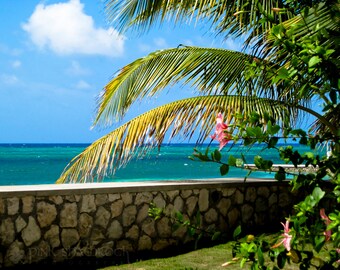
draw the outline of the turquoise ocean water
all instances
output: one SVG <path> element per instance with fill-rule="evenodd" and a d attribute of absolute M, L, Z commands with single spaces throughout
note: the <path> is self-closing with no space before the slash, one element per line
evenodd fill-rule
<path fill-rule="evenodd" d="M 0 185 L 22 185 L 45 184 L 53 184 L 59 177 L 65 167 L 72 158 L 86 148 L 87 144 L 0 144 Z M 124 167 L 117 170 L 115 175 L 106 178 L 104 181 L 139 181 L 197 179 L 221 178 L 218 165 L 213 163 L 193 161 L 187 157 L 193 154 L 194 144 L 171 144 L 162 146 L 160 152 L 155 151 L 148 156 L 133 160 Z M 261 152 L 262 146 L 254 147 L 250 150 L 239 146 L 234 146 L 231 150 L 227 146 L 223 151 L 226 157 L 230 153 L 239 158 L 242 152 L 246 157 L 246 163 L 253 163 L 254 156 L 259 154 L 265 158 L 271 159 L 276 163 L 281 163 L 277 158 L 277 154 L 275 150 Z M 248 172 L 242 169 L 232 168 L 225 177 L 244 177 Z M 260 177 L 273 178 L 274 174 L 259 172 L 251 173 L 251 177 Z M 211 146 L 210 149 L 216 149 L 218 146 Z"/>

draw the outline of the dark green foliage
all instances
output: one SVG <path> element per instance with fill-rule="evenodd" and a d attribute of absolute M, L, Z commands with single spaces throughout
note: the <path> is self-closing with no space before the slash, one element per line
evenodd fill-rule
<path fill-rule="evenodd" d="M 227 174 L 229 170 L 229 165 L 227 164 L 222 164 L 220 167 L 220 173 L 222 176 Z"/>

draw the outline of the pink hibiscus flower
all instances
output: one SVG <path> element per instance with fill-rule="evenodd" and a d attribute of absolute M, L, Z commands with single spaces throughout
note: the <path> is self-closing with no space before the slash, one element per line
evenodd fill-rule
<path fill-rule="evenodd" d="M 219 149 L 220 150 L 228 143 L 231 138 L 230 134 L 227 133 L 228 126 L 227 124 L 223 122 L 223 117 L 221 113 L 218 113 L 216 120 L 216 125 L 215 134 L 211 135 L 211 138 L 220 142 Z"/>
<path fill-rule="evenodd" d="M 291 243 L 292 237 L 289 233 L 290 232 L 289 225 L 289 220 L 287 220 L 285 224 L 281 223 L 282 224 L 284 228 L 284 232 L 283 234 L 284 238 L 282 242 L 287 251 L 290 251 L 291 247 Z"/>
<path fill-rule="evenodd" d="M 283 238 L 283 240 L 277 244 L 272 247 L 275 248 L 283 244 L 283 245 L 288 252 L 291 250 L 291 245 L 292 235 L 289 234 L 290 230 L 289 225 L 289 220 L 287 220 L 285 224 L 281 222 L 284 228 L 284 233 L 282 234 Z"/>
<path fill-rule="evenodd" d="M 325 209 L 323 208 L 321 209 L 320 210 L 320 214 L 321 218 L 324 222 L 326 226 L 327 227 L 331 222 L 331 221 L 327 215 L 325 213 Z M 326 241 L 329 241 L 331 238 L 332 231 L 331 230 L 327 230 L 324 232 L 325 238 L 326 236 Z"/>

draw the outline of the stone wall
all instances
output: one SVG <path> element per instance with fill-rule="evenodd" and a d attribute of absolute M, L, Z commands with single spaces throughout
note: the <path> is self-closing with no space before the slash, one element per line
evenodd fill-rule
<path fill-rule="evenodd" d="M 174 232 L 169 218 L 164 217 L 156 221 L 148 216 L 149 203 L 153 202 L 158 207 L 164 208 L 167 213 L 181 211 L 187 219 L 193 219 L 199 211 L 203 226 L 214 226 L 217 230 L 231 234 L 236 226 L 240 224 L 249 228 L 269 226 L 283 221 L 294 201 L 287 184 L 266 180 L 261 181 L 249 180 L 245 183 L 241 180 L 222 180 L 203 181 L 123 183 L 26 186 L 16 187 L 0 187 L 0 267 L 34 263 L 46 260 L 57 262 L 80 256 L 97 257 L 112 256 L 118 250 L 126 252 L 147 251 L 159 251 L 170 246 L 175 246 L 190 240 L 182 227 Z"/>

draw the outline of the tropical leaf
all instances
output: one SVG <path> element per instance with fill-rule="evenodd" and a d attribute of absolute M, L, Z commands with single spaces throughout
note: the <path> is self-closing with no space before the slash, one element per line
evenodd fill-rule
<path fill-rule="evenodd" d="M 334 78 L 339 75 L 340 61 L 339 46 L 339 37 L 338 37 L 340 22 L 339 16 L 340 12 L 340 6 L 337 0 L 335 1 L 329 1 L 327 4 L 321 3 L 312 7 L 306 8 L 300 13 L 276 26 L 277 29 L 282 29 L 282 31 L 274 31 L 268 30 L 262 37 L 254 47 L 253 54 L 257 55 L 266 60 L 262 63 L 273 70 L 272 76 L 276 76 L 282 71 L 286 71 L 286 78 L 290 78 L 290 82 L 285 84 L 276 83 L 274 90 L 278 95 L 280 100 L 284 100 L 285 96 L 288 103 L 295 103 L 300 97 L 304 98 L 298 103 L 305 107 L 311 107 L 311 100 L 319 95 L 319 90 L 324 88 L 324 80 L 320 79 L 320 74 L 316 72 L 313 74 L 309 71 L 308 78 L 308 83 L 304 80 L 299 71 L 303 70 L 306 64 L 303 60 L 301 56 L 293 55 L 289 43 L 286 38 L 284 44 L 278 44 L 277 40 L 280 35 L 285 35 L 294 37 L 292 41 L 292 46 L 304 39 L 306 45 L 317 35 L 322 35 L 323 38 L 318 37 L 319 43 L 319 48 L 334 48 L 332 56 L 332 61 L 328 61 L 323 58 L 323 64 L 327 72 L 332 73 Z M 316 121 L 316 128 L 319 132 L 326 127 L 331 121 L 327 121 L 326 117 L 321 120 Z M 288 71 L 292 65 L 292 61 L 299 61 L 300 67 L 294 67 L 294 73 Z M 320 60 L 319 56 L 315 56 L 310 59 L 309 65 L 316 64 L 316 60 Z M 258 54 L 255 48 L 259 48 Z M 270 81 L 270 76 L 267 80 Z"/>
<path fill-rule="evenodd" d="M 171 22 L 177 23 L 197 21 L 204 21 L 211 24 L 211 26 L 218 34 L 229 35 L 236 37 L 247 34 L 249 43 L 251 39 L 265 32 L 272 27 L 273 22 L 277 23 L 292 16 L 290 9 L 284 9 L 284 1 L 280 0 L 269 0 L 265 1 L 249 0 L 231 1 L 233 0 L 188 0 L 184 1 L 180 0 L 156 0 L 152 1 L 144 0 L 130 0 L 126 1 L 112 0 L 106 0 L 106 11 L 108 19 L 121 31 L 125 31 L 129 28 L 133 28 L 140 32 L 146 31 L 156 23 Z M 272 8 L 281 8 L 282 12 L 274 12 Z"/>
<path fill-rule="evenodd" d="M 203 142 L 212 132 L 215 122 L 215 118 L 218 112 L 223 112 L 227 123 L 232 123 L 236 114 L 241 113 L 245 116 L 255 110 L 262 115 L 268 113 L 279 121 L 284 119 L 289 112 L 287 106 L 280 104 L 273 100 L 255 97 L 235 96 L 215 96 L 205 96 L 186 99 L 167 104 L 154 109 L 131 120 L 95 142 L 73 159 L 58 180 L 57 183 L 74 182 L 89 182 L 102 179 L 108 173 L 113 173 L 115 169 L 125 164 L 134 156 L 145 155 L 151 149 L 155 147 L 160 147 L 167 133 L 170 132 L 170 140 L 175 136 L 180 135 L 190 139 L 195 131 L 198 133 L 198 142 Z"/>
<path fill-rule="evenodd" d="M 333 115 L 336 110 L 329 111 L 323 116 L 310 109 L 310 102 L 316 90 L 320 89 L 322 81 L 316 72 L 312 87 L 298 78 L 299 67 L 291 74 L 289 70 L 292 59 L 290 52 L 283 44 L 277 43 L 273 35 L 282 34 L 280 28 L 291 33 L 297 40 L 317 34 L 320 29 L 325 29 L 323 45 L 330 45 L 333 53 L 332 58 L 337 63 L 330 63 L 336 73 L 339 68 L 338 42 L 339 22 L 339 4 L 337 0 L 329 0 L 327 5 L 316 5 L 317 1 L 313 1 L 314 8 L 308 9 L 308 1 L 299 5 L 300 9 L 296 11 L 294 1 L 272 0 L 242 0 L 238 1 L 224 0 L 168 0 L 125 0 L 106 0 L 107 12 L 109 18 L 122 32 L 129 28 L 146 31 L 156 24 L 170 20 L 175 23 L 198 21 L 211 24 L 216 33 L 228 37 L 246 36 L 245 47 L 254 42 L 252 54 L 219 49 L 179 46 L 181 47 L 154 52 L 127 65 L 106 85 L 99 100 L 97 117 L 94 124 L 110 125 L 112 121 L 121 119 L 129 108 L 136 100 L 155 95 L 167 87 L 177 83 L 191 86 L 202 96 L 178 101 L 154 109 L 126 123 L 92 144 L 82 153 L 73 159 L 57 182 L 85 182 L 99 180 L 112 170 L 122 166 L 134 156 L 143 155 L 154 147 L 160 147 L 167 133 L 172 138 L 178 134 L 190 139 L 194 132 L 198 132 L 198 142 L 204 141 L 211 132 L 217 111 L 225 115 L 227 123 L 233 123 L 235 113 L 246 115 L 253 111 L 262 114 L 267 113 L 283 124 L 288 116 L 293 122 L 299 110 L 316 116 L 319 127 L 330 130 L 335 134 L 338 118 Z M 259 68 L 260 72 L 246 73 L 249 64 Z M 333 88 L 329 97 L 332 101 L 337 98 L 338 94 Z M 317 57 L 309 65 L 317 65 Z"/>
<path fill-rule="evenodd" d="M 338 16 L 339 14 L 339 3 L 335 4 L 337 1 L 332 4 L 330 0 L 329 5 L 325 3 L 321 3 L 317 5 L 306 10 L 305 14 L 299 14 L 293 18 L 289 19 L 281 24 L 288 29 L 288 30 L 294 28 L 294 35 L 297 39 L 303 37 L 316 35 L 322 29 L 326 29 L 332 31 L 339 31 L 339 24 L 340 20 Z"/>
<path fill-rule="evenodd" d="M 243 74 L 246 63 L 252 60 L 251 56 L 243 53 L 222 49 L 194 47 L 183 47 L 157 51 L 143 58 L 138 59 L 124 67 L 105 87 L 100 100 L 95 124 L 102 123 L 107 125 L 111 124 L 113 120 L 119 120 L 125 113 L 133 102 L 139 98 L 154 95 L 166 87 L 181 81 L 184 84 L 189 84 L 205 95 L 218 94 L 232 94 L 241 89 L 249 94 L 247 83 L 248 83 Z"/>
<path fill-rule="evenodd" d="M 330 4 L 321 3 L 314 7 L 308 8 L 304 14 L 299 14 L 281 23 L 281 25 L 291 36 L 292 34 L 297 42 L 300 39 L 311 38 L 315 35 L 320 34 L 320 32 L 327 30 L 329 32 L 327 36 L 324 40 L 324 43 L 319 45 L 325 46 L 332 45 L 339 46 L 336 44 L 338 41 L 338 36 L 332 36 L 331 33 L 339 31 L 340 21 L 339 16 L 340 8 L 339 4 Z M 261 57 L 267 58 L 268 60 L 273 61 L 273 59 L 277 59 L 277 51 L 286 50 L 281 46 L 277 46 L 274 42 L 277 37 L 269 30 L 264 34 L 266 41 L 264 44 L 264 40 L 260 40 L 255 47 L 262 47 L 261 53 L 262 51 Z M 285 55 L 281 53 L 282 61 L 278 61 L 282 67 L 286 61 L 291 60 L 291 57 L 287 57 L 289 52 Z"/>
<path fill-rule="evenodd" d="M 330 129 L 330 126 L 335 128 L 339 127 L 340 119 L 340 106 L 339 104 L 335 106 L 337 107 L 332 108 L 332 110 L 328 111 L 324 114 L 322 118 L 318 117 L 316 121 L 314 122 L 312 126 L 312 130 L 316 133 L 320 133 L 331 132 L 334 134 L 339 134 L 340 130 L 334 130 Z M 327 121 L 322 121 L 324 119 Z M 329 123 L 331 124 L 326 124 Z"/>
<path fill-rule="evenodd" d="M 115 120 L 120 120 L 129 108 L 132 103 L 147 96 L 152 96 L 158 93 L 166 87 L 180 82 L 184 85 L 187 84 L 197 90 L 197 92 L 203 95 L 231 95 L 235 94 L 242 95 L 255 95 L 266 98 L 287 101 L 287 95 L 291 104 L 298 104 L 305 105 L 307 101 L 299 97 L 295 99 L 293 95 L 290 95 L 287 89 L 279 89 L 269 81 L 266 81 L 266 71 L 262 72 L 261 76 L 250 78 L 249 79 L 245 73 L 246 66 L 253 60 L 253 56 L 243 53 L 222 49 L 194 47 L 184 47 L 158 51 L 154 52 L 143 58 L 138 59 L 124 67 L 105 87 L 100 98 L 99 103 L 97 116 L 94 124 L 110 125 Z M 289 91 L 293 92 L 294 88 L 290 87 Z"/>

